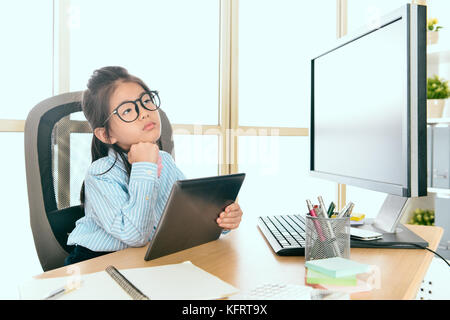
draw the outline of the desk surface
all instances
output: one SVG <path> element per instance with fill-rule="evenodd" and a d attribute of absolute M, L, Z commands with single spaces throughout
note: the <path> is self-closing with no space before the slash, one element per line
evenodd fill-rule
<path fill-rule="evenodd" d="M 46 278 L 66 276 L 73 274 L 78 266 L 81 274 L 85 274 L 104 270 L 108 265 L 113 265 L 119 269 L 156 266 L 167 264 L 179 263 L 187 260 L 245 292 L 250 290 L 263 283 L 274 282 L 305 284 L 304 278 L 305 274 L 304 257 L 283 257 L 275 255 L 256 225 L 256 220 L 248 217 L 243 219 L 240 227 L 217 240 L 189 249 L 150 261 L 145 261 L 144 257 L 147 247 L 131 248 L 113 253 L 65 267 L 52 270 L 35 277 Z M 431 252 L 421 249 L 369 249 L 351 248 L 351 259 L 360 262 L 380 267 L 381 273 L 381 282 L 379 288 L 365 293 L 352 294 L 351 299 L 414 299 L 433 257 Z M 408 225 L 411 230 L 429 242 L 431 250 L 436 250 L 443 232 L 442 228 Z"/>

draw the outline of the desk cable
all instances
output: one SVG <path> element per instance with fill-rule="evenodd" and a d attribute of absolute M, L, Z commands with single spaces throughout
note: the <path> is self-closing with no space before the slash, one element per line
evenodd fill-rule
<path fill-rule="evenodd" d="M 423 249 L 425 249 L 431 252 L 440 258 L 450 267 L 449 263 L 446 259 L 436 252 L 427 247 L 422 246 L 414 243 L 410 243 L 406 244 L 400 243 L 394 245 L 390 244 L 376 243 L 370 243 L 367 241 L 361 241 L 353 239 L 350 241 L 357 243 L 362 243 L 367 247 L 375 248 L 380 247 L 384 247 L 389 246 L 387 247 L 404 248 L 408 248 L 417 247 Z"/>
<path fill-rule="evenodd" d="M 412 244 L 420 248 L 425 249 L 433 253 L 440 258 L 450 267 L 450 265 L 448 261 L 446 259 L 436 252 L 427 247 L 419 246 L 421 245 L 415 244 L 414 243 Z"/>

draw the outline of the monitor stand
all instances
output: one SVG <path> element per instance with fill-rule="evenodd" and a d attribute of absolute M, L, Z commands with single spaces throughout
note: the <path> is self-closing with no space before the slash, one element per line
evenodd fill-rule
<path fill-rule="evenodd" d="M 378 247 L 393 248 L 409 248 L 428 247 L 428 243 L 423 239 L 415 234 L 402 224 L 399 223 L 400 219 L 408 206 L 410 199 L 405 197 L 396 196 L 392 195 L 388 195 L 385 200 L 376 218 L 374 219 L 368 219 L 364 225 L 356 227 L 359 228 L 375 231 L 383 234 L 382 239 L 369 241 L 355 240 L 351 240 L 351 247 L 368 248 Z"/>

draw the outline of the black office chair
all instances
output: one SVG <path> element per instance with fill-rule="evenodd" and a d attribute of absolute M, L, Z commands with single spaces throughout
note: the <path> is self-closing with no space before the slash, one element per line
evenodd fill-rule
<path fill-rule="evenodd" d="M 84 215 L 84 211 L 80 206 L 80 189 L 91 160 L 90 151 L 92 136 L 92 131 L 81 110 L 81 103 L 82 91 L 55 96 L 45 100 L 36 105 L 30 112 L 25 122 L 25 151 L 26 173 L 31 227 L 36 248 L 41 265 L 45 271 L 61 267 L 72 248 L 66 244 L 69 233 L 74 229 L 76 221 Z M 174 148 L 172 127 L 164 111 L 159 109 L 162 130 L 161 137 L 158 141 L 159 148 L 169 153 L 174 157 Z"/>

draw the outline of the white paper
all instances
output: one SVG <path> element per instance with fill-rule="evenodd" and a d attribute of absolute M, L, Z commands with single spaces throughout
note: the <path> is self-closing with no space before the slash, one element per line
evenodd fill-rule
<path fill-rule="evenodd" d="M 188 261 L 183 263 L 154 267 L 127 269 L 119 270 L 129 281 L 151 299 L 159 300 L 164 299 L 190 299 L 194 300 L 199 299 L 216 299 L 229 296 L 238 292 L 239 290 L 215 276 L 195 266 Z M 93 274 L 81 275 L 75 282 L 82 280 L 79 288 L 63 295 L 57 298 L 63 300 L 108 300 L 112 299 L 117 300 L 132 299 L 104 270 Z M 74 277 L 62 277 L 57 278 L 34 280 L 30 281 L 19 286 L 20 298 L 29 300 L 32 299 L 42 299 L 56 289 L 65 285 L 69 282 L 74 282 Z"/>

